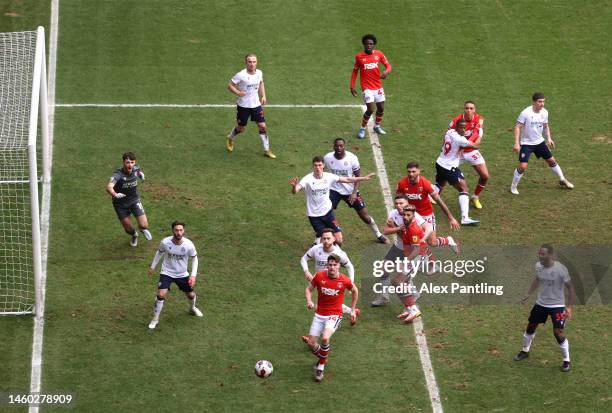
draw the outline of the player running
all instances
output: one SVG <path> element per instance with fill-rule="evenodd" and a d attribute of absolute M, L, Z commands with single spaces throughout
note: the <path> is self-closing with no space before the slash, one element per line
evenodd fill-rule
<path fill-rule="evenodd" d="M 194 291 L 196 280 L 198 265 L 197 253 L 194 244 L 184 236 L 185 223 L 179 221 L 175 221 L 171 224 L 173 235 L 163 239 L 160 243 L 148 272 L 148 276 L 151 277 L 157 265 L 163 256 L 163 260 L 158 285 L 158 292 L 155 304 L 153 318 L 149 324 L 149 329 L 155 329 L 159 321 L 159 317 L 163 307 L 167 293 L 172 283 L 176 283 L 179 289 L 184 292 L 189 303 L 189 313 L 201 318 L 203 316 L 202 312 L 196 307 L 196 295 Z M 191 274 L 187 272 L 189 258 L 191 258 Z"/>
<path fill-rule="evenodd" d="M 262 71 L 257 68 L 257 56 L 254 54 L 249 54 L 245 56 L 246 68 L 234 75 L 228 84 L 228 90 L 237 96 L 237 123 L 230 133 L 227 137 L 226 146 L 229 153 L 233 152 L 236 136 L 244 131 L 249 119 L 257 123 L 259 130 L 259 135 L 261 139 L 265 156 L 272 159 L 276 158 L 270 148 L 263 108 L 267 102 Z"/>
<path fill-rule="evenodd" d="M 332 254 L 337 255 L 340 259 L 340 265 L 346 268 L 351 281 L 354 282 L 354 267 L 348 256 L 339 246 L 335 245 L 335 238 L 332 229 L 327 228 L 322 231 L 321 243 L 313 246 L 302 256 L 300 263 L 307 281 L 310 282 L 314 277 L 310 272 L 308 265 L 308 260 L 314 260 L 315 264 L 315 272 L 324 271 L 327 267 L 327 258 Z M 351 308 L 342 303 L 342 311 L 346 314 L 351 314 Z M 359 316 L 360 310 L 356 308 L 356 315 Z M 351 326 L 357 322 L 355 318 L 355 322 L 351 321 Z"/>
<path fill-rule="evenodd" d="M 320 383 L 323 379 L 325 366 L 331 349 L 330 340 L 342 321 L 342 305 L 344 298 L 344 290 L 348 290 L 352 293 L 351 308 L 351 321 L 357 318 L 356 307 L 358 296 L 358 289 L 347 276 L 339 272 L 340 258 L 334 254 L 330 254 L 327 260 L 327 271 L 318 271 L 306 288 L 305 293 L 308 309 L 315 309 L 315 305 L 312 300 L 312 290 L 316 288 L 318 293 L 317 303 L 307 342 L 313 354 L 318 358 L 318 362 L 314 366 L 315 373 L 314 380 Z M 321 345 L 317 342 L 321 336 Z"/>
<path fill-rule="evenodd" d="M 436 161 L 436 184 L 440 190 L 448 183 L 454 186 L 459 191 L 459 202 L 461 213 L 461 225 L 475 225 L 480 222 L 469 217 L 469 190 L 465 181 L 464 176 L 460 170 L 459 165 L 462 158 L 462 150 L 465 148 L 470 149 L 479 149 L 481 136 L 474 142 L 468 141 L 464 136 L 466 132 L 467 124 L 467 120 L 461 119 L 456 122 L 456 129 L 451 129 L 446 132 L 440 154 Z"/>
<path fill-rule="evenodd" d="M 531 154 L 534 153 L 537 158 L 543 158 L 548 164 L 553 172 L 558 176 L 560 185 L 565 188 L 569 189 L 573 189 L 574 185 L 566 179 L 559 165 L 558 165 L 549 148 L 554 149 L 555 143 L 552 138 L 548 122 L 548 111 L 544 108 L 545 102 L 545 95 L 541 92 L 537 92 L 532 95 L 532 105 L 524 109 L 520 114 L 514 128 L 514 145 L 513 150 L 519 154 L 519 164 L 514 173 L 510 189 L 511 194 L 519 195 L 517 188 L 519 182 L 528 166 L 528 162 Z M 547 136 L 545 141 L 543 135 Z"/>
<path fill-rule="evenodd" d="M 337 244 L 341 246 L 343 241 L 341 229 L 337 224 L 329 194 L 331 186 L 336 182 L 347 183 L 354 183 L 370 180 L 375 174 L 371 173 L 363 177 L 359 176 L 350 177 L 346 176 L 340 176 L 330 173 L 324 171 L 324 158 L 320 156 L 315 156 L 312 161 L 312 166 L 313 172 L 305 176 L 298 182 L 298 178 L 294 177 L 289 180 L 293 194 L 297 194 L 300 190 L 304 189 L 306 195 L 307 211 L 307 215 L 316 235 L 316 243 L 319 242 L 323 229 L 327 228 L 331 228 L 335 235 Z"/>
<path fill-rule="evenodd" d="M 482 209 L 482 205 L 480 201 L 480 195 L 485 187 L 489 177 L 488 169 L 484 158 L 478 149 L 464 148 L 461 163 L 466 162 L 473 166 L 479 177 L 478 183 L 471 198 L 472 205 L 477 209 Z M 449 129 L 455 129 L 457 122 L 461 119 L 466 120 L 466 129 L 465 136 L 471 143 L 483 138 L 484 134 L 483 130 L 484 118 L 479 115 L 476 110 L 474 101 L 469 100 L 464 103 L 464 111 L 451 120 L 449 125 Z"/>
<path fill-rule="evenodd" d="M 148 221 L 140 197 L 137 187 L 138 185 L 138 179 L 145 180 L 145 176 L 136 162 L 136 155 L 132 152 L 127 152 L 122 155 L 123 167 L 115 171 L 107 185 L 106 190 L 112 197 L 112 203 L 116 213 L 126 233 L 131 235 L 130 245 L 136 248 L 138 241 L 138 234 L 132 224 L 130 216 L 134 215 L 141 231 L 147 240 L 152 240 L 152 235 L 148 229 Z"/>
<path fill-rule="evenodd" d="M 350 82 L 350 91 L 353 96 L 358 97 L 355 88 L 356 79 L 359 72 L 363 100 L 366 107 L 357 136 L 360 139 L 364 139 L 367 125 L 372 114 L 376 113 L 374 130 L 377 134 L 382 135 L 387 134 L 381 126 L 384 110 L 385 95 L 382 85 L 381 79 L 386 79 L 392 69 L 391 65 L 382 51 L 373 49 L 377 42 L 376 36 L 372 34 L 367 34 L 362 37 L 362 44 L 364 47 L 364 51 L 359 53 L 355 56 L 355 62 Z M 379 64 L 385 65 L 385 70 L 381 73 L 379 68 Z"/>
<path fill-rule="evenodd" d="M 530 348 L 534 338 L 536 329 L 539 324 L 545 324 L 549 315 L 552 321 L 554 335 L 560 347 L 563 359 L 561 371 L 566 372 L 570 371 L 571 365 L 569 351 L 569 342 L 564 333 L 565 320 L 570 318 L 572 314 L 572 305 L 576 299 L 575 289 L 572 283 L 566 267 L 559 262 L 554 260 L 553 249 L 551 245 L 545 244 L 540 247 L 539 254 L 539 262 L 535 264 L 536 276 L 527 294 L 521 301 L 523 305 L 537 288 L 538 294 L 536 302 L 531 311 L 523 340 L 523 349 L 514 357 L 514 361 L 520 361 L 529 357 Z M 564 285 L 569 290 L 567 307 L 565 306 Z"/>
<path fill-rule="evenodd" d="M 345 202 L 349 207 L 354 209 L 360 218 L 371 230 L 380 243 L 388 243 L 386 237 L 381 233 L 374 220 L 369 214 L 366 205 L 359 192 L 359 183 L 352 184 L 336 182 L 330 187 L 330 197 L 333 209 L 336 209 L 341 200 Z M 333 151 L 328 153 L 324 157 L 325 168 L 331 173 L 340 176 L 348 176 L 346 177 L 360 176 L 360 164 L 357 156 L 350 152 L 345 150 L 345 140 L 341 138 L 337 138 L 334 142 Z"/>

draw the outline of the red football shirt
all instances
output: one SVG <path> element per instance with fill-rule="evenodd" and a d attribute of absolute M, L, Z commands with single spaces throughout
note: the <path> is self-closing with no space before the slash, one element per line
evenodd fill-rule
<path fill-rule="evenodd" d="M 413 219 L 410 225 L 403 231 L 402 236 L 402 240 L 405 247 L 409 245 L 419 245 L 419 254 L 424 255 L 427 251 L 428 246 L 423 239 L 425 233 L 422 227 L 418 224 L 416 219 Z"/>
<path fill-rule="evenodd" d="M 422 227 L 417 223 L 416 219 L 413 219 L 410 225 L 403 230 L 402 236 L 402 240 L 405 245 L 419 245 L 423 241 L 424 231 Z"/>
<path fill-rule="evenodd" d="M 415 206 L 418 213 L 423 216 L 428 216 L 433 214 L 433 208 L 428 195 L 435 192 L 430 182 L 422 176 L 419 176 L 419 178 L 415 184 L 411 184 L 407 176 L 403 177 L 397 185 L 396 194 L 406 194 L 409 199 L 409 203 Z"/>
<path fill-rule="evenodd" d="M 344 298 L 344 290 L 346 289 L 350 290 L 354 287 L 349 277 L 341 273 L 337 278 L 330 278 L 327 273 L 327 269 L 316 273 L 311 282 L 311 285 L 318 290 L 318 298 L 317 302 L 316 313 L 323 316 L 335 315 L 342 316 L 342 306 Z"/>
<path fill-rule="evenodd" d="M 350 88 L 354 89 L 358 71 L 360 76 L 360 83 L 362 90 L 376 90 L 382 88 L 382 83 L 380 76 L 379 63 L 383 64 L 388 72 L 392 70 L 391 66 L 385 55 L 380 50 L 373 50 L 371 54 L 367 54 L 362 51 L 355 56 L 355 62 L 350 83 Z"/>
<path fill-rule="evenodd" d="M 449 125 L 449 129 L 455 129 L 457 121 L 463 119 L 467 121 L 466 127 L 466 131 L 465 138 L 472 142 L 476 142 L 477 138 L 482 135 L 482 127 L 484 122 L 484 118 L 481 118 L 476 112 L 470 121 L 464 118 L 465 114 L 461 113 L 451 120 Z M 472 151 L 475 149 L 469 148 L 464 148 L 462 152 L 467 153 Z"/>

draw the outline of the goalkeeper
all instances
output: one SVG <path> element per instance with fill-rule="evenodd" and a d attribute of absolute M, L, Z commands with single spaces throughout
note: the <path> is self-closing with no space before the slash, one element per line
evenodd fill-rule
<path fill-rule="evenodd" d="M 113 207 L 126 233 L 131 235 L 130 245 L 136 248 L 138 241 L 138 233 L 132 224 L 130 216 L 132 214 L 135 216 L 139 227 L 142 233 L 147 240 L 151 240 L 152 236 L 148 228 L 148 221 L 137 189 L 138 179 L 145 180 L 145 176 L 136 163 L 136 155 L 132 152 L 127 152 L 122 155 L 123 163 L 123 167 L 114 172 L 105 190 L 112 196 Z"/>

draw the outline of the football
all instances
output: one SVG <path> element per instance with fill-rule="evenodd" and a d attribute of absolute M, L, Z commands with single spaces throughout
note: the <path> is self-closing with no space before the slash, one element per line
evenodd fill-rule
<path fill-rule="evenodd" d="M 256 364 L 254 370 L 256 375 L 261 378 L 266 378 L 270 376 L 272 374 L 273 370 L 273 366 L 271 362 L 267 360 L 259 360 Z"/>

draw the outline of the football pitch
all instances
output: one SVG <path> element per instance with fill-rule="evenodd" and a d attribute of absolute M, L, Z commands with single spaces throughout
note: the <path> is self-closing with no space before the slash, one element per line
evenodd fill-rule
<path fill-rule="evenodd" d="M 612 154 L 612 25 L 611 1 L 436 1 L 432 2 L 356 1 L 207 1 L 62 0 L 59 4 L 52 187 L 41 393 L 74 395 L 74 411 L 353 411 L 433 411 L 413 327 L 395 320 L 402 307 L 397 300 L 386 308 L 373 308 L 371 256 L 381 260 L 387 248 L 375 243 L 371 232 L 350 209 L 340 205 L 336 214 L 344 230 L 345 250 L 355 265 L 362 314 L 355 328 L 345 322 L 332 339 L 332 351 L 322 384 L 312 381 L 313 357 L 299 339 L 309 328 L 313 313 L 306 310 L 305 281 L 298 261 L 313 241 L 303 194 L 291 195 L 288 179 L 310 173 L 312 156 L 331 152 L 334 138 L 342 136 L 361 162 L 362 173 L 379 172 L 373 154 L 380 149 L 392 192 L 410 160 L 420 161 L 423 175 L 433 181 L 435 160 L 448 122 L 470 98 L 486 120 L 482 151 L 492 176 L 482 196 L 483 209 L 471 213 L 482 224 L 452 233 L 467 253 L 503 257 L 505 264 L 491 271 L 506 288 L 506 295 L 483 301 L 424 297 L 422 323 L 443 411 L 512 412 L 535 411 L 612 411 L 610 336 L 611 184 L 608 165 Z M 539 244 L 554 243 L 583 275 L 604 267 L 595 284 L 583 277 L 577 306 L 566 330 L 571 346 L 572 372 L 560 373 L 561 357 L 549 323 L 539 328 L 528 361 L 514 362 L 531 306 L 517 303 L 530 286 Z M 195 242 L 200 260 L 197 294 L 203 320 L 188 316 L 186 301 L 176 287 L 170 292 L 157 330 L 148 329 L 157 283 L 145 275 L 160 239 L 171 234 L 170 223 L 177 218 L 186 221 L 186 236 Z M 520 197 L 507 192 L 517 157 L 512 151 L 514 122 L 536 89 L 544 91 L 559 164 L 576 189 L 563 191 L 543 161 L 532 161 L 520 185 Z M 355 137 L 361 116 L 360 99 L 351 97 L 348 86 L 354 55 L 361 50 L 361 35 L 372 32 L 394 68 L 384 85 L 387 98 L 380 148 Z M 235 123 L 234 96 L 226 90 L 229 78 L 244 67 L 244 54 L 257 53 L 269 103 L 265 114 L 275 160 L 264 158 L 254 123 L 237 138 L 235 152 L 227 154 L 224 138 Z M 123 152 L 135 151 L 147 178 L 139 187 L 154 239 L 131 248 L 104 189 Z M 27 317 L 0 317 L 0 395 L 28 393 L 30 387 L 33 321 Z M 31 30 L 41 24 L 50 33 L 50 2 L 9 0 L 0 5 L 0 32 Z M 378 177 L 360 185 L 371 214 L 382 229 L 387 212 Z M 254 363 L 265 358 L 275 364 L 273 376 L 262 380 L 253 374 Z M 447 188 L 442 196 L 455 215 L 459 215 L 456 190 Z M 437 208 L 439 234 L 452 234 L 443 213 Z M 427 280 L 441 286 L 458 280 L 448 273 Z M 471 189 L 477 174 L 467 165 L 462 167 Z M 0 411 L 26 411 L 26 407 L 0 405 Z M 41 411 L 65 410 L 58 406 L 42 406 Z"/>

